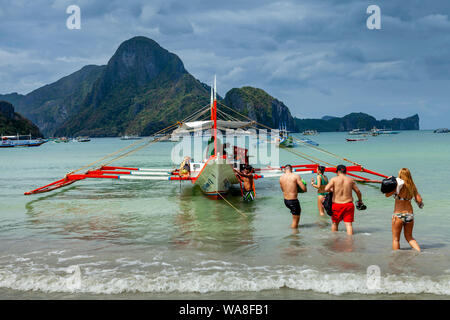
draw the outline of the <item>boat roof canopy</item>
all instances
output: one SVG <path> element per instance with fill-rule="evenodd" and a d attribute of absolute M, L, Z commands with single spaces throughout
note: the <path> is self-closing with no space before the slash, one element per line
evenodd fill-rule
<path fill-rule="evenodd" d="M 209 120 L 205 121 L 198 121 L 188 122 L 182 123 L 180 127 L 174 131 L 186 131 L 203 130 L 212 129 L 215 121 Z M 233 121 L 217 120 L 217 128 L 222 130 L 229 129 L 235 129 L 248 127 L 254 124 L 251 122 L 237 121 Z"/>

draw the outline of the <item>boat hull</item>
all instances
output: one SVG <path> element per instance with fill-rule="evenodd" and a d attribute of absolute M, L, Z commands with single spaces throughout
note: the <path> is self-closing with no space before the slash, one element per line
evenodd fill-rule
<path fill-rule="evenodd" d="M 233 165 L 224 161 L 219 161 L 213 160 L 208 162 L 200 173 L 196 180 L 195 185 L 198 185 L 204 194 L 210 197 L 218 198 L 222 195 L 226 195 L 230 189 L 233 184 L 238 184 L 239 182 L 233 170 Z"/>

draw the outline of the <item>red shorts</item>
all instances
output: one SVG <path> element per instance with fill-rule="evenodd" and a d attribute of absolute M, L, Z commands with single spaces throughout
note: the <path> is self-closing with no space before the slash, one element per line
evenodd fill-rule
<path fill-rule="evenodd" d="M 348 202 L 350 203 L 342 203 L 344 204 L 334 203 L 332 205 L 332 222 L 337 223 L 338 223 L 343 220 L 345 222 L 353 222 L 354 220 L 354 212 L 355 208 L 353 202 Z"/>

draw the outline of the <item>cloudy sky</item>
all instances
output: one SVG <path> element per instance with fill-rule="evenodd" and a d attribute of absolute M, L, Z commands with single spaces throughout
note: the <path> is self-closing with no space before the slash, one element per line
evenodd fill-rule
<path fill-rule="evenodd" d="M 378 118 L 406 117 L 418 113 L 421 118 L 421 128 L 450 127 L 450 0 L 425 1 L 421 0 L 301 0 L 281 1 L 247 0 L 208 1 L 200 0 L 68 0 L 0 0 L 0 93 L 20 92 L 24 94 L 69 74 L 88 64 L 106 64 L 121 42 L 137 35 L 150 37 L 182 59 L 187 70 L 201 81 L 209 83 L 215 73 L 218 77 L 219 94 L 224 95 L 230 88 L 248 85 L 262 88 L 286 104 L 295 116 L 303 118 L 330 115 L 342 116 L 350 112 L 366 112 Z M 66 7 L 76 3 L 81 9 L 81 30 L 66 29 Z M 381 7 L 381 30 L 370 30 L 366 27 L 367 7 L 373 3 Z"/>

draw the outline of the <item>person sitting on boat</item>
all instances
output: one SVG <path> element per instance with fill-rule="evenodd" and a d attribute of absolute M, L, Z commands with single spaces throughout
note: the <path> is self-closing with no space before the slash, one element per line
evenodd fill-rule
<path fill-rule="evenodd" d="M 318 166 L 316 181 L 316 183 L 314 183 L 314 179 L 311 179 L 311 185 L 315 188 L 317 189 L 318 200 L 317 203 L 319 211 L 320 216 L 324 216 L 325 214 L 323 204 L 324 199 L 327 194 L 327 192 L 325 192 L 325 187 L 328 183 L 328 179 L 326 175 L 324 174 L 325 172 L 325 167 L 323 166 Z"/>
<path fill-rule="evenodd" d="M 297 230 L 300 218 L 301 210 L 300 204 L 298 198 L 298 192 L 307 192 L 306 184 L 301 177 L 293 172 L 292 166 L 289 164 L 285 166 L 284 173 L 279 179 L 281 189 L 283 193 L 285 206 L 291 211 L 293 221 L 290 227 Z"/>
<path fill-rule="evenodd" d="M 244 201 L 253 201 L 255 198 L 255 188 L 254 183 L 253 170 L 252 166 L 248 165 L 244 167 L 243 171 L 239 171 L 235 169 L 233 169 L 235 172 L 237 177 L 241 184 L 241 189 Z M 242 182 L 243 184 L 243 189 L 242 186 Z"/>
<path fill-rule="evenodd" d="M 414 238 L 412 234 L 414 223 L 414 217 L 413 208 L 411 204 L 411 200 L 414 199 L 420 208 L 423 208 L 423 201 L 421 196 L 418 192 L 413 180 L 409 168 L 403 168 L 398 172 L 397 187 L 394 191 L 386 194 L 386 197 L 394 196 L 395 202 L 394 213 L 392 217 L 392 228 L 393 242 L 392 249 L 396 250 L 400 249 L 400 236 L 403 228 L 404 232 L 404 236 L 406 240 L 412 248 L 418 251 L 421 251 L 420 246 Z"/>
<path fill-rule="evenodd" d="M 186 178 L 190 176 L 190 159 L 192 159 L 188 156 L 186 156 L 180 166 L 179 173 L 180 177 Z"/>

